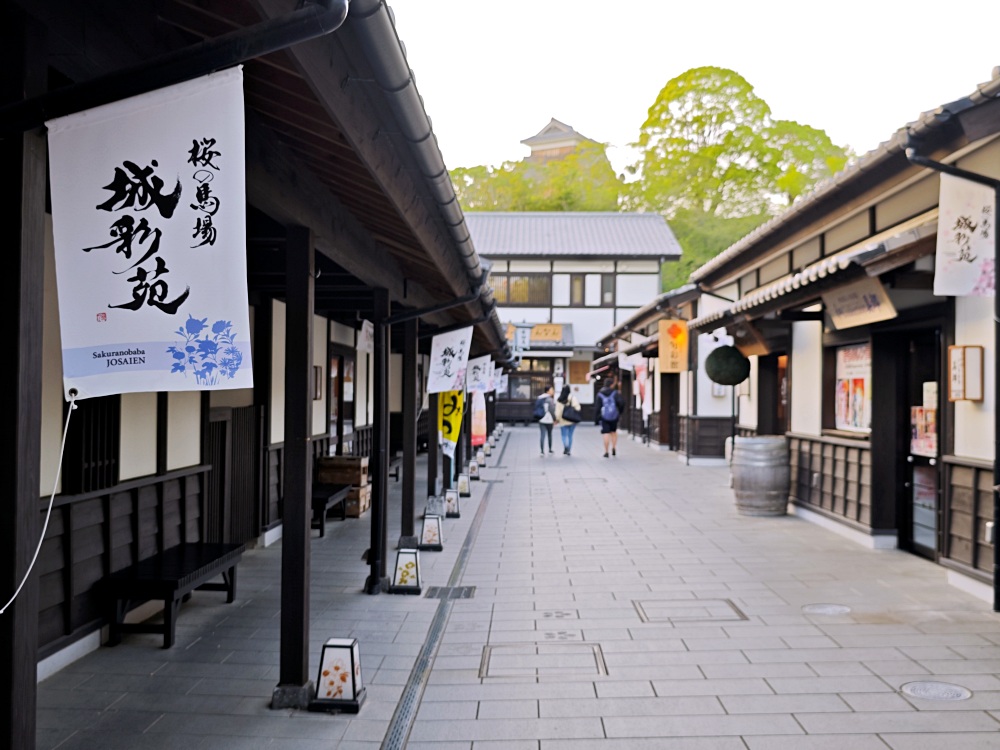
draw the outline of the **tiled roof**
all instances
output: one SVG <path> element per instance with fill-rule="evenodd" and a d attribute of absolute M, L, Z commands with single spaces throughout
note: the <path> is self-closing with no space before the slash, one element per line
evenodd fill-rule
<path fill-rule="evenodd" d="M 547 257 L 551 256 L 624 257 L 655 257 L 676 258 L 681 256 L 681 248 L 663 217 L 654 213 L 590 212 L 465 212 L 465 219 L 477 251 L 487 258 L 497 259 L 509 256 Z"/>

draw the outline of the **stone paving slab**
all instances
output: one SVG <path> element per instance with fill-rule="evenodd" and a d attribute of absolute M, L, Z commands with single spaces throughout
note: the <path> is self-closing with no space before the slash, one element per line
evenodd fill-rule
<path fill-rule="evenodd" d="M 537 456 L 536 427 L 509 428 L 458 519 L 446 519 L 444 552 L 421 552 L 421 573 L 427 586 L 476 586 L 472 598 L 446 601 L 418 597 L 362 594 L 370 518 L 330 521 L 325 539 L 313 538 L 310 671 L 317 669 L 320 643 L 328 636 L 359 637 L 368 695 L 361 714 L 337 716 L 267 708 L 277 678 L 280 628 L 280 545 L 248 551 L 241 564 L 238 600 L 229 607 L 197 594 L 181 611 L 175 648 L 159 650 L 156 636 L 126 634 L 124 644 L 92 653 L 39 685 L 38 750 L 330 750 L 392 750 L 384 741 L 400 723 L 401 700 L 418 684 L 406 747 L 421 750 L 913 750 L 1000 748 L 1000 620 L 987 604 L 947 585 L 945 569 L 901 551 L 870 551 L 797 517 L 747 518 L 736 514 L 725 467 L 686 467 L 675 455 L 620 438 L 617 458 L 604 459 L 595 427 L 579 426 L 573 456 Z M 972 690 L 969 700 L 945 702 L 911 698 L 900 692 L 905 683 L 931 679 Z M 390 541 L 398 534 L 399 484 L 391 483 Z M 842 614 L 809 614 L 804 605 L 827 603 L 850 607 Z M 414 668 L 429 643 L 433 650 L 426 670 Z"/>

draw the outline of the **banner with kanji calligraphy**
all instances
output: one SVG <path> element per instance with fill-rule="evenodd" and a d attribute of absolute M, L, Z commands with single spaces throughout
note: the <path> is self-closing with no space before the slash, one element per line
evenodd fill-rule
<path fill-rule="evenodd" d="M 466 390 L 471 393 L 474 392 L 487 392 L 491 390 L 491 381 L 494 370 L 491 358 L 489 355 L 479 357 L 470 359 L 468 363 L 467 376 L 467 383 Z"/>
<path fill-rule="evenodd" d="M 132 392 L 251 388 L 252 378 L 246 263 L 245 157 L 242 70 L 236 68 L 47 122 L 49 143 L 51 196 L 65 392 L 76 389 L 80 398 Z"/>
<path fill-rule="evenodd" d="M 994 214 L 996 197 L 994 188 L 949 174 L 940 174 L 939 210 L 933 294 L 941 296 L 993 296 L 995 287 L 995 270 L 994 265 L 996 218 Z"/>
<path fill-rule="evenodd" d="M 427 393 L 438 393 L 454 390 L 466 390 L 466 374 L 473 334 L 473 327 L 467 327 L 460 330 L 434 335 L 432 339 L 430 366 L 427 387 Z"/>

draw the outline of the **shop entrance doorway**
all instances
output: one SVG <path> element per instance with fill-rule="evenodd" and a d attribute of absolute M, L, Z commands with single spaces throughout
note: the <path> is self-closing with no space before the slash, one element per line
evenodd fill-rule
<path fill-rule="evenodd" d="M 906 479 L 901 499 L 902 505 L 900 516 L 900 546 L 914 553 L 934 560 L 940 547 L 940 508 L 941 504 L 940 439 L 939 423 L 941 391 L 940 387 L 941 363 L 940 330 L 909 332 L 906 353 L 904 415 L 909 426 L 904 443 Z"/>

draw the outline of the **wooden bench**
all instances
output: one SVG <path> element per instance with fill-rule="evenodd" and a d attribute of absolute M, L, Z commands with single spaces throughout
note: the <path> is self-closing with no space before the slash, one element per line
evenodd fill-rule
<path fill-rule="evenodd" d="M 234 602 L 236 589 L 236 568 L 246 544 L 183 543 L 111 574 L 105 581 L 109 607 L 110 631 L 108 645 L 113 646 L 120 644 L 122 632 L 162 633 L 164 637 L 164 648 L 170 648 L 175 640 L 175 624 L 181 602 L 197 589 L 227 592 L 227 603 Z M 139 623 L 133 624 L 123 623 L 131 601 L 163 600 L 163 624 Z M 221 574 L 223 582 L 208 582 Z"/>
<path fill-rule="evenodd" d="M 346 502 L 352 486 L 348 484 L 341 484 L 313 483 L 312 490 L 312 517 L 311 528 L 320 530 L 319 536 L 324 538 L 326 517 L 330 507 L 340 507 L 340 520 L 346 520 Z"/>

